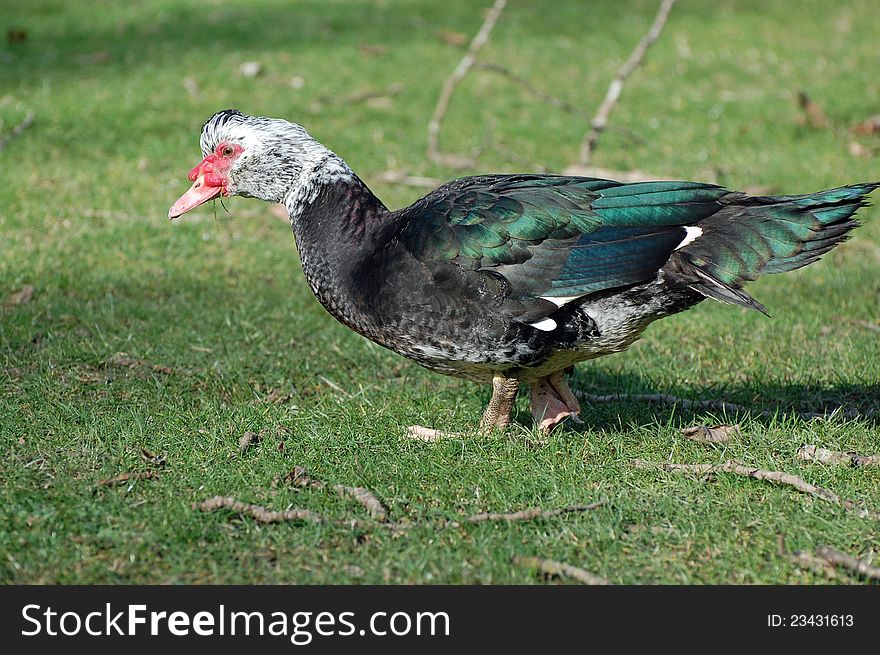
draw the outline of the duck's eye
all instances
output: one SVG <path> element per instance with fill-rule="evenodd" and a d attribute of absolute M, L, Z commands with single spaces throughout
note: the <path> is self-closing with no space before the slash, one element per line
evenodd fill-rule
<path fill-rule="evenodd" d="M 231 145 L 226 145 L 221 148 L 220 154 L 224 157 L 231 157 L 234 153 L 234 149 Z"/>

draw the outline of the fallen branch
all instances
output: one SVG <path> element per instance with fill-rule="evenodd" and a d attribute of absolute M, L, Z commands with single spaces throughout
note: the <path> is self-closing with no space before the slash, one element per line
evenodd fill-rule
<path fill-rule="evenodd" d="M 819 447 L 815 445 L 802 445 L 797 452 L 797 458 L 806 461 L 814 461 L 822 464 L 835 465 L 845 465 L 853 467 L 870 466 L 880 466 L 880 455 L 872 455 L 868 456 L 859 454 L 854 452 L 844 452 L 831 450 Z"/>
<path fill-rule="evenodd" d="M 779 471 L 771 471 L 745 466 L 734 460 L 728 460 L 719 465 L 709 464 L 684 464 L 661 462 L 655 462 L 635 459 L 632 464 L 637 468 L 661 468 L 668 471 L 685 472 L 692 472 L 702 474 L 710 474 L 720 472 L 731 473 L 783 485 L 791 486 L 800 491 L 836 504 L 841 504 L 840 498 L 833 492 L 827 489 L 810 484 L 798 476 Z"/>
<path fill-rule="evenodd" d="M 836 579 L 840 577 L 832 565 L 828 561 L 809 553 L 800 551 L 789 553 L 784 553 L 785 557 L 800 567 L 805 568 L 824 575 L 831 579 Z"/>
<path fill-rule="evenodd" d="M 250 516 L 261 523 L 275 523 L 287 521 L 305 521 L 343 526 L 352 529 L 366 529 L 375 527 L 401 531 L 422 527 L 423 523 L 404 523 L 390 522 L 373 515 L 374 521 L 361 521 L 356 519 L 342 520 L 332 520 L 306 509 L 296 508 L 283 511 L 273 511 L 259 505 L 242 502 L 232 497 L 214 496 L 192 506 L 195 509 L 205 512 L 227 509 L 244 516 Z M 485 522 L 507 522 L 551 518 L 561 514 L 588 511 L 607 504 L 607 499 L 588 505 L 573 505 L 551 510 L 532 509 L 506 514 L 484 513 L 473 515 L 461 521 L 447 520 L 440 522 L 430 521 L 435 529 L 454 529 L 466 524 L 473 524 Z M 314 488 L 323 488 L 327 486 L 306 476 L 293 478 L 299 479 L 303 486 L 310 486 Z M 373 502 L 368 496 L 360 495 L 358 499 L 365 507 Z M 342 489 L 341 494 L 362 488 L 348 488 Z M 338 484 L 334 488 L 342 487 Z"/>
<path fill-rule="evenodd" d="M 647 51 L 657 40 L 661 34 L 676 0 L 663 0 L 653 23 L 646 35 L 639 41 L 629 58 L 619 70 L 616 77 L 611 83 L 604 99 L 591 123 L 591 128 L 581 143 L 579 159 L 579 164 L 584 167 L 588 166 L 601 134 L 607 128 L 608 120 L 620 97 L 625 83 L 634 70 L 640 65 Z"/>
<path fill-rule="evenodd" d="M 147 471 L 133 472 L 127 472 L 110 478 L 99 480 L 97 486 L 114 487 L 130 481 L 141 480 L 149 480 L 158 478 L 158 476 L 153 470 L 145 470 Z"/>
<path fill-rule="evenodd" d="M 637 468 L 658 468 L 669 471 L 678 472 L 688 472 L 706 475 L 717 473 L 729 473 L 792 487 L 799 491 L 816 497 L 857 513 L 858 517 L 880 520 L 880 512 L 860 507 L 852 500 L 843 499 L 831 490 L 808 483 L 802 478 L 798 476 L 779 471 L 772 471 L 746 466 L 734 460 L 728 460 L 721 464 L 684 464 L 664 462 L 658 462 L 636 459 L 631 462 Z"/>
<path fill-rule="evenodd" d="M 571 578 L 587 585 L 610 585 L 608 581 L 585 570 L 565 563 L 552 560 L 535 557 L 526 557 L 514 556 L 513 561 L 514 564 L 525 568 L 535 569 L 544 574 L 551 576 Z"/>
<path fill-rule="evenodd" d="M 836 579 L 839 577 L 834 567 L 827 561 L 817 557 L 813 554 L 802 551 L 789 551 L 786 546 L 784 534 L 778 534 L 778 552 L 780 556 L 785 558 L 802 568 L 811 570 L 817 573 L 825 575 L 830 579 Z"/>
<path fill-rule="evenodd" d="M 880 580 L 880 568 L 871 565 L 863 560 L 857 558 L 845 553 L 833 549 L 829 547 L 819 547 L 816 551 L 816 556 L 835 566 L 843 568 L 856 573 L 869 579 Z"/>
<path fill-rule="evenodd" d="M 561 514 L 586 512 L 607 505 L 607 500 L 603 500 L 587 505 L 577 504 L 551 510 L 543 510 L 539 508 L 532 508 L 510 513 L 494 513 L 486 512 L 476 514 L 464 519 L 463 523 L 474 524 L 485 522 L 510 522 L 552 518 Z M 458 527 L 459 523 L 452 521 L 447 523 L 447 527 Z"/>
<path fill-rule="evenodd" d="M 372 518 L 378 521 L 387 521 L 387 510 L 381 501 L 369 490 L 363 487 L 354 487 L 337 484 L 332 487 L 341 495 L 350 497 L 364 507 Z"/>
<path fill-rule="evenodd" d="M 428 124 L 427 156 L 431 161 L 446 166 L 461 168 L 467 168 L 474 164 L 474 159 L 455 154 L 441 152 L 439 148 L 439 135 L 442 123 L 448 110 L 452 95 L 455 89 L 474 64 L 477 54 L 487 41 L 501 13 L 507 4 L 507 0 L 495 0 L 494 4 L 487 14 L 483 24 L 471 43 L 465 55 L 452 74 L 444 83 L 433 114 Z"/>
<path fill-rule="evenodd" d="M 243 515 L 249 516 L 262 523 L 274 523 L 286 521 L 306 521 L 320 523 L 328 522 L 326 518 L 307 509 L 295 508 L 283 511 L 273 511 L 259 505 L 245 503 L 230 497 L 215 496 L 194 505 L 193 508 L 205 512 L 215 511 L 221 509 L 228 509 Z"/>
<path fill-rule="evenodd" d="M 9 142 L 18 136 L 31 126 L 35 119 L 35 112 L 31 111 L 28 111 L 24 118 L 5 135 L 0 138 L 0 151 L 6 148 Z"/>
<path fill-rule="evenodd" d="M 366 509 L 372 519 L 384 522 L 388 517 L 388 510 L 375 494 L 365 487 L 354 487 L 340 484 L 336 484 L 331 487 L 341 495 L 350 497 Z M 295 486 L 310 487 L 316 489 L 324 489 L 329 485 L 311 477 L 305 468 L 297 466 L 279 481 Z"/>

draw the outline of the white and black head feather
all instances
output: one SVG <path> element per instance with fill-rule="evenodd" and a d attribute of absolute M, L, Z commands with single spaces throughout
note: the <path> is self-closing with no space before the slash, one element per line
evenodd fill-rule
<path fill-rule="evenodd" d="M 321 184 L 343 177 L 354 177 L 353 173 L 341 158 L 314 139 L 302 126 L 282 119 L 247 115 L 235 109 L 228 109 L 216 113 L 203 125 L 200 141 L 203 156 L 209 155 L 223 142 L 242 146 L 242 151 L 229 172 L 228 194 L 259 198 L 267 201 L 287 204 L 292 221 L 302 209 L 302 204 L 313 198 Z"/>

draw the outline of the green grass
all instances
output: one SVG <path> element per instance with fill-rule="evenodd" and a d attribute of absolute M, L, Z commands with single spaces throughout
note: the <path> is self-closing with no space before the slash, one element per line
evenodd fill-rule
<path fill-rule="evenodd" d="M 576 564 L 618 583 L 824 583 L 826 578 L 799 569 L 777 552 L 777 536 L 784 533 L 790 550 L 829 545 L 853 554 L 877 557 L 880 526 L 820 500 L 757 480 L 719 475 L 714 480 L 632 468 L 632 458 L 711 463 L 731 459 L 794 474 L 878 510 L 880 470 L 833 469 L 796 460 L 801 443 L 866 453 L 878 451 L 879 333 L 858 323 L 880 317 L 880 211 L 867 209 L 854 238 L 808 269 L 759 281 L 748 288 L 774 315 L 773 319 L 710 302 L 654 325 L 629 352 L 578 366 L 577 385 L 588 392 L 658 392 L 717 398 L 780 411 L 773 417 L 733 417 L 634 402 L 588 406 L 583 428 L 566 427 L 535 447 L 524 398 L 511 436 L 473 436 L 432 445 L 404 440 L 402 427 L 417 422 L 472 432 L 489 390 L 426 372 L 335 324 L 315 301 L 303 279 L 288 227 L 255 201 L 234 198 L 214 215 L 209 207 L 170 225 L 164 212 L 187 186 L 186 173 L 198 160 L 199 125 L 225 106 L 298 120 L 343 157 L 369 182 L 389 166 L 448 179 L 456 175 L 424 160 L 425 128 L 439 90 L 463 52 L 437 38 L 440 29 L 474 34 L 481 17 L 474 3 L 389 0 L 374 2 L 157 2 L 6 0 L 0 26 L 27 30 L 26 42 L 0 44 L 0 119 L 4 133 L 33 109 L 37 121 L 0 152 L 0 303 L 28 283 L 37 288 L 32 302 L 0 305 L 0 580 L 9 583 L 426 583 L 531 583 L 536 575 L 511 564 L 512 555 L 537 555 Z M 612 124 L 622 129 L 605 134 L 595 163 L 697 180 L 711 174 L 731 188 L 767 183 L 788 194 L 879 178 L 877 159 L 850 156 L 848 126 L 880 111 L 876 2 L 692 1 L 678 3 L 664 35 L 628 84 Z M 480 59 L 503 64 L 591 114 L 615 71 L 653 18 L 656 2 L 571 2 L 511 2 Z M 479 171 L 514 171 L 541 165 L 557 171 L 575 159 L 585 120 L 546 106 L 497 76 L 477 70 L 457 90 L 441 139 L 445 148 L 466 152 L 491 138 Z M 326 482 L 367 486 L 386 501 L 395 519 L 426 522 L 404 535 L 307 524 L 268 525 L 192 510 L 192 504 L 218 493 L 280 509 L 298 505 L 337 518 L 362 516 L 361 508 L 336 494 L 271 485 L 298 464 Z M 433 530 L 427 520 L 602 500 L 606 507 L 540 522 Z M 725 446 L 704 446 L 683 439 L 681 426 L 737 419 L 743 435 Z M 143 468 L 141 448 L 168 456 L 157 478 L 99 490 L 98 480 Z M 835 122 L 834 131 L 799 127 L 794 92 L 805 88 Z M 404 87 L 389 107 L 317 102 L 395 83 Z M 804 421 L 789 410 L 841 405 L 864 411 L 866 418 Z M 394 208 L 415 200 L 421 190 L 373 183 L 375 192 Z M 117 352 L 174 370 L 107 365 Z M 265 431 L 263 443 L 241 456 L 237 440 L 246 430 Z M 238 75 L 238 65 L 248 59 L 261 62 L 266 72 L 253 80 Z M 379 54 L 364 55 L 362 44 L 384 46 Z M 266 402 L 272 391 L 291 397 L 282 403 Z M 196 80 L 198 95 L 186 91 L 185 78 Z"/>

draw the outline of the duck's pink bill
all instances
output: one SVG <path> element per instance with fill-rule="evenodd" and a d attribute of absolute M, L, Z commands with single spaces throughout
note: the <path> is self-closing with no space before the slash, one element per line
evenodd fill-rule
<path fill-rule="evenodd" d="M 200 175 L 195 181 L 188 191 L 181 196 L 173 205 L 169 210 L 168 217 L 172 220 L 202 204 L 220 195 L 223 190 L 223 186 L 209 186 L 205 184 L 204 176 Z"/>

